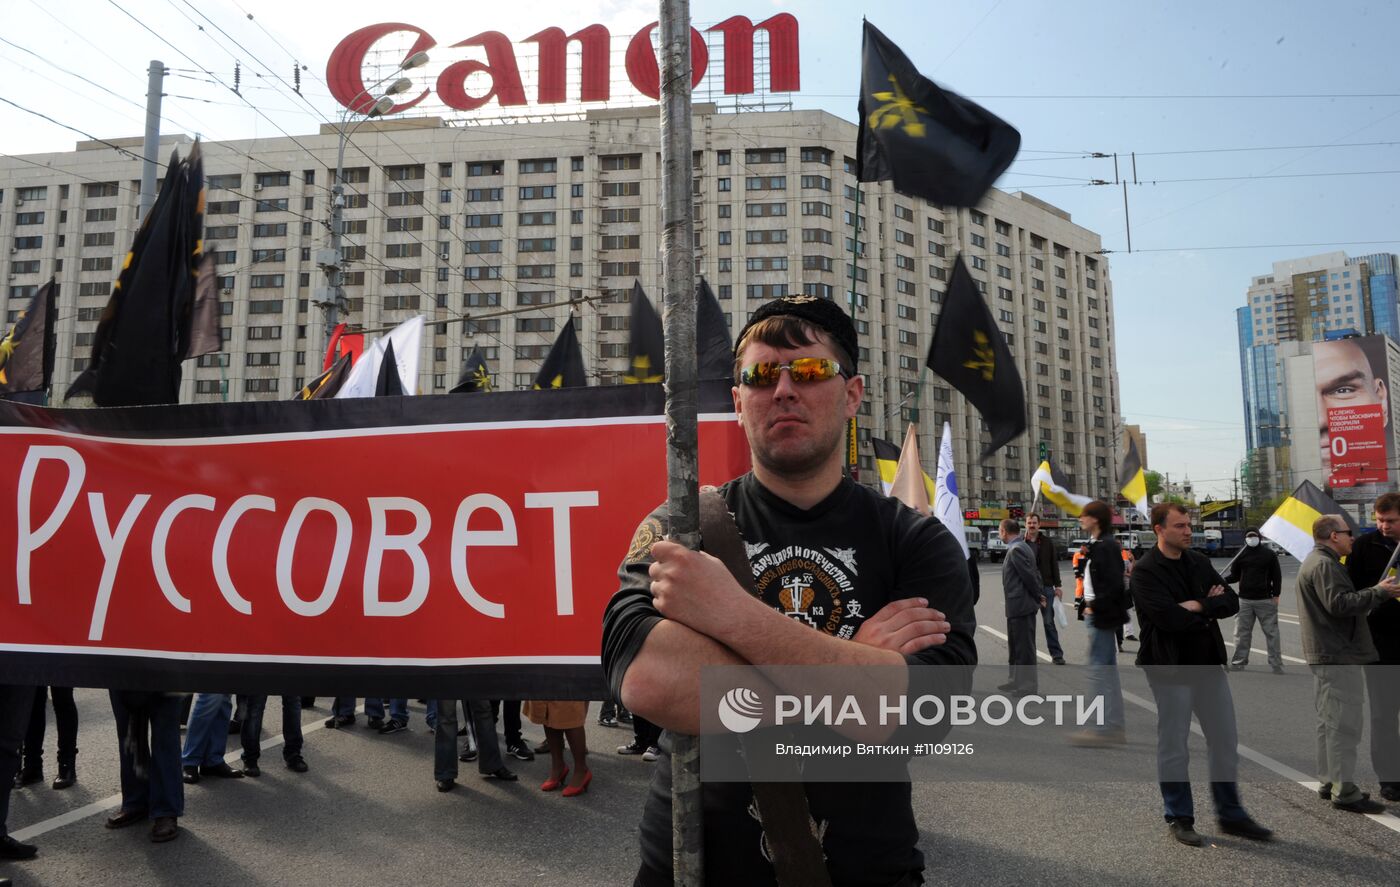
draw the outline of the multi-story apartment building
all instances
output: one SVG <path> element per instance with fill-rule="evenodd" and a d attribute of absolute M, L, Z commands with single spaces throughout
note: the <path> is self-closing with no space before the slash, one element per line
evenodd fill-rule
<path fill-rule="evenodd" d="M 954 424 L 966 502 L 1024 502 L 1041 442 L 1078 491 L 1111 496 L 1121 444 L 1111 285 L 1099 235 L 1073 223 L 1068 214 L 1027 194 L 992 191 L 976 210 L 947 210 L 854 178 L 855 126 L 821 111 L 723 113 L 697 104 L 694 120 L 695 267 L 711 284 L 734 331 L 761 300 L 800 292 L 853 304 L 870 395 L 859 418 L 863 480 L 875 477 L 867 441 L 871 433 L 901 441 L 903 422 L 917 413 L 930 468 L 944 420 Z M 591 110 L 584 119 L 542 123 L 454 126 L 435 118 L 363 122 L 349 135 L 344 164 L 343 253 L 350 322 L 373 332 L 423 313 L 430 321 L 421 356 L 419 394 L 443 393 L 453 385 L 465 354 L 480 345 L 501 389 L 527 388 L 565 318 L 575 315 L 593 385 L 615 383 L 626 368 L 629 291 L 635 279 L 660 299 L 659 127 L 655 109 Z M 342 132 L 330 124 L 316 134 L 204 144 L 208 193 L 205 246 L 217 255 L 225 350 L 188 365 L 181 401 L 290 398 L 321 367 L 326 331 L 317 303 L 328 295 L 316 252 L 328 246 L 330 192 Z M 12 318 L 50 273 L 61 282 L 57 393 L 86 365 L 97 320 L 135 230 L 139 161 L 114 149 L 140 145 L 132 139 L 80 145 L 72 152 L 0 158 L 0 242 L 8 245 L 4 307 Z M 976 461 L 986 433 L 960 396 L 923 368 L 953 259 L 961 253 L 1006 335 L 1026 383 L 1030 432 L 982 464 Z"/>

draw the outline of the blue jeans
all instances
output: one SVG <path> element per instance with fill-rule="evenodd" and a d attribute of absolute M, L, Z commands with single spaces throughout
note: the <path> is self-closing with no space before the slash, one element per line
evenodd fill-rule
<path fill-rule="evenodd" d="M 201 693 L 197 698 L 188 722 L 183 754 L 183 766 L 214 766 L 223 762 L 227 749 L 228 730 L 233 708 L 230 694 L 217 694 Z"/>
<path fill-rule="evenodd" d="M 1166 820 L 1183 819 L 1195 822 L 1189 770 L 1189 744 L 1192 715 L 1198 719 L 1207 743 L 1209 776 L 1217 815 L 1222 820 L 1242 820 L 1249 818 L 1241 804 L 1237 785 L 1238 761 L 1236 720 L 1231 694 L 1224 670 L 1220 667 L 1190 667 L 1190 674 L 1165 680 L 1149 669 L 1147 676 L 1158 710 L 1157 749 L 1158 773 Z"/>
<path fill-rule="evenodd" d="M 1101 730 L 1108 731 L 1120 731 L 1125 729 L 1124 707 L 1120 679 L 1117 667 L 1117 642 L 1113 629 L 1097 629 L 1092 623 L 1086 620 L 1086 627 L 1089 639 L 1089 673 L 1090 695 L 1105 697 L 1105 722 Z"/>
<path fill-rule="evenodd" d="M 241 727 L 242 759 L 245 763 L 254 763 L 260 758 L 260 742 L 265 710 L 268 697 L 264 695 L 239 697 L 246 707 L 246 714 Z M 280 697 L 282 702 L 282 726 L 284 741 L 282 754 L 285 761 L 300 756 L 303 745 L 301 721 L 301 696 L 284 696 Z"/>
<path fill-rule="evenodd" d="M 365 698 L 365 715 L 371 719 L 383 719 L 385 714 L 385 702 L 389 702 L 389 717 L 399 720 L 406 725 L 409 721 L 407 698 L 386 700 L 382 698 Z M 348 715 L 352 717 L 355 713 L 355 697 L 336 697 L 333 703 L 332 711 L 335 716 Z"/>
<path fill-rule="evenodd" d="M 179 733 L 179 721 L 184 699 L 182 695 L 120 691 L 109 691 L 118 736 L 122 801 L 121 810 L 125 812 L 147 811 L 150 818 L 183 816 L 184 802 Z M 134 768 L 134 761 L 126 745 L 128 726 L 134 704 L 147 708 L 150 734 L 150 758 L 146 778 L 137 778 Z M 227 735 L 227 717 L 223 731 Z"/>
<path fill-rule="evenodd" d="M 31 711 L 35 690 L 33 686 L 0 685 L 0 839 L 8 835 L 6 825 L 13 780 L 20 767 L 20 753 Z"/>

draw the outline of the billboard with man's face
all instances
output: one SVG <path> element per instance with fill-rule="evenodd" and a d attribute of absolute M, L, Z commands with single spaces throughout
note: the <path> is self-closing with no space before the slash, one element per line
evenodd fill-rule
<path fill-rule="evenodd" d="M 1386 340 L 1384 336 L 1374 335 L 1313 343 L 1313 351 L 1323 476 L 1334 489 L 1389 483 L 1391 423 Z"/>

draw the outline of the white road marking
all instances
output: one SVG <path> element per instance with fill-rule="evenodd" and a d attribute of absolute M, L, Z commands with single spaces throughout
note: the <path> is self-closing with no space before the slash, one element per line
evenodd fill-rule
<path fill-rule="evenodd" d="M 1301 772 L 1260 752 L 1241 744 L 1236 746 L 1240 756 L 1272 771 L 1284 778 L 1294 782 L 1315 794 L 1320 787 L 1320 783 Z M 1400 818 L 1388 812 L 1380 814 L 1364 814 L 1369 818 L 1400 834 Z M 1128 691 L 1123 691 L 1123 699 L 1155 714 L 1157 709 L 1154 703 Z M 1007 635 L 980 623 L 978 628 L 1003 641 L 1008 641 Z M 1203 733 L 1198 724 L 1193 720 L 1191 727 L 1192 732 L 1203 737 Z M 1047 653 L 1037 650 L 1037 657 L 1047 662 L 1052 660 Z"/>
<path fill-rule="evenodd" d="M 122 800 L 121 794 L 117 793 L 109 797 L 9 833 L 15 840 L 25 841 L 101 813 L 119 808 Z M 285 735 L 279 734 L 260 743 L 260 748 L 264 750 L 285 744 Z M 302 725 L 303 736 L 324 728 L 324 720 L 319 718 Z M 240 761 L 241 749 L 227 754 L 224 761 L 232 766 Z M 363 705 L 356 709 L 357 713 L 363 713 Z"/>

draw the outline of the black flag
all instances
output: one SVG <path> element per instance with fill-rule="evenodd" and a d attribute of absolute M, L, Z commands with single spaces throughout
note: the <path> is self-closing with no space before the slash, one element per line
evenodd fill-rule
<path fill-rule="evenodd" d="M 983 459 L 1025 431 L 1027 426 L 1023 385 L 1004 337 L 959 255 L 955 261 L 949 287 L 937 322 L 926 363 L 929 368 L 959 390 L 980 413 L 990 429 L 991 441 L 982 454 Z"/>
<path fill-rule="evenodd" d="M 732 379 L 734 358 L 732 340 L 729 328 L 720 305 L 706 280 L 702 276 L 697 285 L 697 331 L 698 371 L 697 376 L 698 380 Z"/>
<path fill-rule="evenodd" d="M 637 384 L 663 381 L 664 371 L 664 338 L 661 318 L 656 312 L 639 281 L 634 281 L 630 319 L 629 368 L 623 377 L 624 384 Z"/>
<path fill-rule="evenodd" d="M 139 228 L 96 330 L 90 365 L 71 386 L 65 398 L 89 393 L 99 406 L 124 406 L 175 403 L 178 398 L 182 359 L 207 349 L 207 337 L 193 327 L 203 249 L 204 182 L 201 146 L 196 141 L 187 160 L 181 161 L 176 150 L 172 155 L 157 198 Z"/>
<path fill-rule="evenodd" d="M 388 339 L 382 358 L 381 367 L 377 378 L 374 396 L 403 396 L 404 392 L 397 362 L 394 353 L 392 340 Z"/>
<path fill-rule="evenodd" d="M 542 365 L 533 386 L 535 390 L 553 388 L 584 387 L 586 383 L 586 373 L 582 357 L 581 347 L 575 330 L 573 318 L 570 317 L 551 348 Z"/>
<path fill-rule="evenodd" d="M 0 398 L 41 402 L 51 382 L 56 340 L 55 307 L 57 284 L 51 277 L 35 294 L 27 310 L 23 311 L 13 327 L 0 341 Z M 15 396 L 20 394 L 38 395 L 37 398 Z"/>
<path fill-rule="evenodd" d="M 491 376 L 484 357 L 479 347 L 474 347 L 464 364 L 459 383 L 448 392 L 453 394 L 464 393 L 483 393 L 492 391 L 492 383 Z"/>
<path fill-rule="evenodd" d="M 353 359 L 351 354 L 345 353 L 331 367 L 307 383 L 293 399 L 298 400 L 327 399 L 334 398 L 335 394 L 343 385 L 348 377 Z"/>
<path fill-rule="evenodd" d="M 869 22 L 863 23 L 862 78 L 858 110 L 857 177 L 860 182 L 891 180 L 896 191 L 950 207 L 975 206 L 1015 157 L 1021 141 L 1018 130 L 970 100 L 937 86 L 920 74 L 900 49 Z"/>

